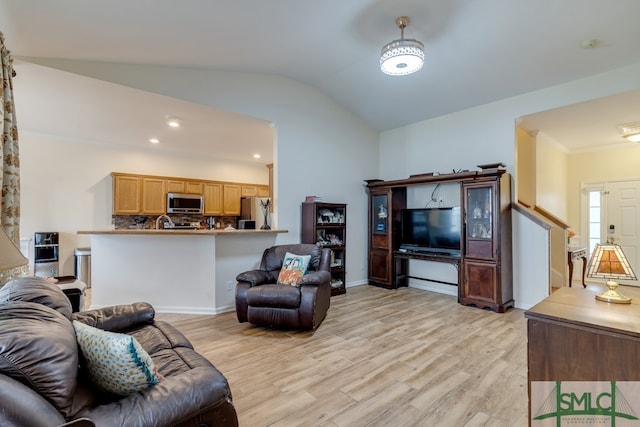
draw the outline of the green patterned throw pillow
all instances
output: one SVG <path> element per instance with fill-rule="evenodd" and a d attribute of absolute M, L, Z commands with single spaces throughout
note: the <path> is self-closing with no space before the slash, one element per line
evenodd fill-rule
<path fill-rule="evenodd" d="M 145 389 L 161 381 L 163 377 L 157 373 L 157 369 L 151 358 L 134 337 L 129 335 L 105 331 L 74 320 L 73 325 L 76 332 L 77 341 L 86 363 L 89 376 L 95 385 L 105 391 L 122 396 L 128 395 Z"/>

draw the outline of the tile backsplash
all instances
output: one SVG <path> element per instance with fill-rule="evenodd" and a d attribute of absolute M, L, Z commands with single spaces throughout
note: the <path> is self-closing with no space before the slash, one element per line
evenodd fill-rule
<path fill-rule="evenodd" d="M 197 215 L 177 215 L 168 215 L 174 223 L 192 223 L 196 222 L 200 223 L 200 229 L 218 228 L 222 229 L 230 225 L 237 228 L 237 223 L 238 217 L 232 216 L 226 216 L 212 217 Z M 158 216 L 148 215 L 112 215 L 112 224 L 115 229 L 154 229 Z M 208 222 L 215 225 L 209 227 L 207 220 L 209 217 L 214 219 Z"/>

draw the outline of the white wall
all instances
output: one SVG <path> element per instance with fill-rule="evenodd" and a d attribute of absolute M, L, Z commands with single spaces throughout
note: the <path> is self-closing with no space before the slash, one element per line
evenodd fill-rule
<path fill-rule="evenodd" d="M 640 143 L 629 146 L 612 148 L 605 151 L 595 151 L 576 153 L 571 154 L 568 158 L 569 170 L 568 176 L 569 222 L 577 233 L 583 234 L 583 241 L 578 235 L 574 240 L 582 244 L 586 244 L 586 218 L 581 218 L 581 200 L 580 200 L 582 184 L 588 183 L 609 181 L 619 179 L 640 179 Z M 577 226 L 582 223 L 582 227 Z"/>
<path fill-rule="evenodd" d="M 474 169 L 477 164 L 504 162 L 509 172 L 513 175 L 515 159 L 515 121 L 520 116 L 631 90 L 637 90 L 640 86 L 640 64 L 626 67 L 602 74 L 450 114 L 381 133 L 380 138 L 380 179 L 401 179 L 413 174 L 432 172 L 448 173 L 455 169 Z M 527 219 L 515 218 L 514 214 L 514 291 L 516 307 L 525 308 L 547 292 L 548 280 L 539 280 L 539 270 L 543 268 L 548 272 L 548 260 L 544 263 L 537 254 L 545 251 L 543 239 L 529 234 L 536 233 L 526 225 Z M 535 244 L 536 252 L 532 253 L 532 246 L 525 246 L 525 241 Z"/>
<path fill-rule="evenodd" d="M 73 252 L 76 247 L 90 246 L 89 236 L 76 236 L 78 230 L 98 230 L 108 228 L 111 223 L 112 201 L 112 189 L 111 172 L 122 172 L 268 184 L 268 171 L 267 167 L 246 163 L 219 162 L 188 156 L 163 154 L 148 150 L 137 150 L 121 147 L 111 147 L 84 142 L 73 141 L 20 131 L 21 178 L 21 238 L 33 237 L 33 232 L 46 231 L 58 231 L 60 235 L 60 275 L 74 275 L 74 261 Z M 31 264 L 33 261 L 33 249 L 31 249 Z"/>
<path fill-rule="evenodd" d="M 313 88 L 285 78 L 263 75 L 219 72 L 179 68 L 49 60 L 39 60 L 40 63 L 129 86 L 273 121 L 277 128 L 276 171 L 277 201 L 279 212 L 279 228 L 289 228 L 290 233 L 280 236 L 279 243 L 299 241 L 300 203 L 307 194 L 323 195 L 326 201 L 348 202 L 347 253 L 347 283 L 362 282 L 366 276 L 366 236 L 367 200 L 362 181 L 369 178 L 400 179 L 416 173 L 435 172 L 448 172 L 454 169 L 475 169 L 475 165 L 501 161 L 507 164 L 507 170 L 513 174 L 515 157 L 515 120 L 520 116 L 640 88 L 640 64 L 450 114 L 381 133 L 378 148 L 376 132 Z M 544 286 L 533 273 L 549 266 L 535 263 L 536 257 L 521 257 L 522 246 L 514 245 L 514 290 L 517 306 L 531 301 L 519 301 L 522 295 Z M 514 226 L 514 241 L 528 241 L 528 228 Z"/>
<path fill-rule="evenodd" d="M 542 207 L 562 220 L 567 221 L 568 215 L 568 201 L 567 197 L 568 173 L 568 154 L 566 148 L 560 144 L 548 135 L 543 132 L 538 132 L 536 139 L 536 167 L 538 171 L 536 174 L 536 204 Z"/>
<path fill-rule="evenodd" d="M 327 202 L 347 203 L 347 286 L 365 282 L 367 275 L 367 197 L 363 180 L 378 177 L 378 134 L 362 121 L 315 89 L 290 79 L 267 75 L 221 72 L 207 70 L 54 60 L 32 60 L 33 62 L 173 97 L 264 119 L 275 123 L 277 137 L 274 166 L 278 228 L 288 229 L 289 233 L 278 235 L 278 243 L 300 242 L 300 217 L 301 203 L 307 195 L 323 196 Z M 78 229 L 76 224 L 68 223 L 64 226 L 69 229 Z M 75 173 L 61 172 L 71 180 Z"/>

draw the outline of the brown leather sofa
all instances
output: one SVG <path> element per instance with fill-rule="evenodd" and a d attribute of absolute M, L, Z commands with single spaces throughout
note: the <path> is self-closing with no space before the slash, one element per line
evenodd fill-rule
<path fill-rule="evenodd" d="M 237 282 L 235 301 L 238 322 L 247 322 L 268 327 L 315 330 L 323 321 L 329 308 L 331 295 L 330 250 L 321 248 L 314 244 L 289 244 L 270 247 L 264 251 L 259 269 L 243 272 L 236 277 Z M 311 255 L 311 259 L 306 273 L 297 286 L 282 285 L 276 284 L 286 252 L 298 255 Z"/>
<path fill-rule="evenodd" d="M 237 417 L 227 380 L 209 361 L 197 353 L 184 335 L 167 323 L 154 320 L 154 308 L 145 302 L 74 313 L 67 296 L 56 286 L 40 278 L 21 278 L 10 282 L 0 289 L 0 426 L 7 427 L 29 426 L 36 427 L 67 425 L 82 426 L 155 426 L 238 426 Z M 150 356 L 164 380 L 142 391 L 123 397 L 108 395 L 94 386 L 89 379 L 78 348 L 72 320 L 76 320 L 100 329 L 133 335 Z"/>

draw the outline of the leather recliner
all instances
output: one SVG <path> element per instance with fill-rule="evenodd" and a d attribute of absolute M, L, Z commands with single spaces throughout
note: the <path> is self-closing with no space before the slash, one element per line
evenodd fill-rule
<path fill-rule="evenodd" d="M 323 249 L 314 244 L 291 244 L 270 247 L 264 251 L 259 269 L 243 272 L 236 277 L 237 281 L 235 299 L 236 311 L 239 322 L 248 322 L 258 325 L 276 328 L 315 330 L 323 321 L 329 308 L 331 295 L 330 249 Z M 306 274 L 301 279 L 297 286 L 277 284 L 277 280 L 287 252 L 297 255 L 312 255 Z"/>
<path fill-rule="evenodd" d="M 152 306 L 144 302 L 73 313 L 71 303 L 59 287 L 43 279 L 30 277 L 14 280 L 0 288 L 0 427 L 96 426 L 158 427 L 163 426 L 238 426 L 238 421 L 227 379 L 209 361 L 195 351 L 185 336 L 166 322 L 154 320 L 155 311 Z M 144 390 L 123 397 L 107 394 L 96 387 L 90 380 L 77 344 L 72 319 L 103 330 L 132 335 L 150 356 L 164 380 Z"/>

